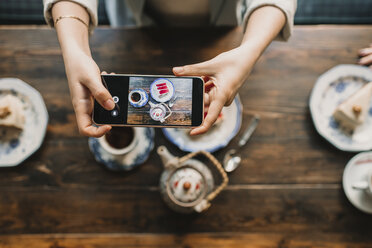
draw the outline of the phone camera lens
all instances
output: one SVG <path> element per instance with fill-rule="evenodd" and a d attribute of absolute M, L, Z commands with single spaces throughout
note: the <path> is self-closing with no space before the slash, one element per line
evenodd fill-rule
<path fill-rule="evenodd" d="M 113 99 L 114 103 L 118 103 L 119 101 L 119 97 L 115 96 L 113 96 Z"/>
<path fill-rule="evenodd" d="M 111 114 L 113 117 L 117 117 L 119 113 L 116 109 L 111 111 Z"/>

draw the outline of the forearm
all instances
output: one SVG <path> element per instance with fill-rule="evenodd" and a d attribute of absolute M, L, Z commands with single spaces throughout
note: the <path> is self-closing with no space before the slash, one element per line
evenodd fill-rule
<path fill-rule="evenodd" d="M 241 44 L 240 49 L 243 50 L 243 54 L 246 54 L 247 59 L 254 59 L 254 64 L 266 48 L 279 33 L 282 29 L 285 24 L 286 20 L 285 14 L 278 8 L 271 6 L 265 6 L 259 8 L 252 13 L 248 21 L 243 39 Z"/>
<path fill-rule="evenodd" d="M 59 20 L 55 27 L 64 58 L 65 60 L 69 53 L 73 53 L 77 49 L 83 51 L 85 54 L 90 55 L 89 40 L 89 30 L 84 24 L 77 20 L 72 18 L 64 18 Z M 89 15 L 87 11 L 83 7 L 78 4 L 68 1 L 61 1 L 54 4 L 52 11 L 53 18 L 54 22 L 58 17 L 63 16 L 74 16 L 78 17 L 82 20 L 87 24 L 89 24 Z"/>

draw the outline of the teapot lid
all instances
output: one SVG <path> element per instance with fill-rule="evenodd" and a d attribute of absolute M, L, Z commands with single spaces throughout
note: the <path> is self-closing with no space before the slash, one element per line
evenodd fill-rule
<path fill-rule="evenodd" d="M 169 195 L 172 200 L 176 202 L 185 206 L 189 206 L 194 205 L 196 201 L 203 199 L 206 194 L 207 189 L 205 177 L 200 171 L 193 167 L 185 166 L 174 171 L 169 177 L 167 184 L 167 190 Z"/>

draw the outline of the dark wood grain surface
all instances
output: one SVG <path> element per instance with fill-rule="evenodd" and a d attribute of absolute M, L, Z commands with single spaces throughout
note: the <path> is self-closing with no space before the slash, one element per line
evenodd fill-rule
<path fill-rule="evenodd" d="M 97 164 L 88 148 L 86 137 L 79 136 L 71 103 L 61 55 L 55 32 L 45 28 L 22 29 L 0 28 L 0 77 L 16 77 L 25 81 L 40 91 L 46 103 L 50 117 L 46 138 L 41 148 L 26 161 L 17 167 L 0 169 L 0 247 L 222 247 L 372 247 L 372 215 L 363 214 L 349 203 L 342 189 L 341 180 L 344 167 L 353 154 L 337 150 L 317 133 L 312 123 L 308 105 L 309 95 L 318 76 L 335 65 L 356 63 L 357 51 L 372 42 L 372 26 L 300 26 L 295 28 L 293 36 L 288 43 L 275 42 L 268 48 L 256 65 L 240 93 L 244 108 L 243 127 L 253 114 L 260 114 L 261 121 L 248 146 L 244 149 L 242 165 L 230 177 L 229 186 L 213 201 L 211 209 L 199 215 L 184 216 L 170 211 L 159 197 L 158 183 L 162 168 L 159 157 L 153 150 L 149 160 L 136 170 L 126 173 L 114 173 Z M 239 29 L 216 28 L 212 29 L 97 29 L 91 39 L 93 55 L 100 68 L 109 72 L 151 74 L 170 74 L 172 66 L 198 62 L 209 59 L 238 45 L 242 35 Z M 174 154 L 184 154 L 156 131 L 156 145 L 165 144 Z M 215 153 L 220 159 L 227 148 Z"/>

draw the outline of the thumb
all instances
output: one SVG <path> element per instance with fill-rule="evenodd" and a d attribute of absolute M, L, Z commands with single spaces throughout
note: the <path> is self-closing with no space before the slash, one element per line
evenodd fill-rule
<path fill-rule="evenodd" d="M 115 105 L 115 104 L 110 93 L 109 92 L 104 86 L 101 81 L 92 80 L 85 86 L 87 86 L 93 96 L 101 106 L 107 110 L 111 110 L 114 109 Z"/>
<path fill-rule="evenodd" d="M 182 66 L 178 67 L 174 67 L 173 70 L 174 75 L 179 76 L 202 76 L 213 75 L 212 64 L 209 60 L 205 62 L 195 64 Z"/>

